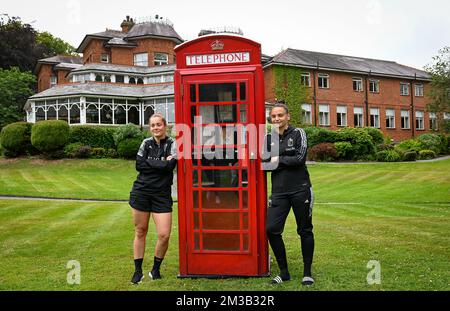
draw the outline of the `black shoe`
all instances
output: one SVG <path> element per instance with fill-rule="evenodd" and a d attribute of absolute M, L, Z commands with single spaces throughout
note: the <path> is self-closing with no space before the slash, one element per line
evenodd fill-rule
<path fill-rule="evenodd" d="M 161 279 L 160 271 L 158 270 L 151 270 L 153 271 L 149 272 L 149 277 L 154 280 L 159 279 Z"/>
<path fill-rule="evenodd" d="M 137 284 L 141 283 L 144 278 L 144 276 L 142 272 L 140 271 L 136 271 L 136 273 L 135 271 L 131 280 L 131 282 L 133 285 L 137 285 Z"/>
<path fill-rule="evenodd" d="M 276 277 L 271 280 L 270 284 L 280 284 L 284 282 L 284 281 L 288 281 L 290 280 L 290 276 L 280 277 L 282 276 L 278 275 Z"/>
<path fill-rule="evenodd" d="M 310 276 L 304 276 L 302 280 L 301 284 L 305 286 L 309 286 L 315 283 L 314 279 Z"/>

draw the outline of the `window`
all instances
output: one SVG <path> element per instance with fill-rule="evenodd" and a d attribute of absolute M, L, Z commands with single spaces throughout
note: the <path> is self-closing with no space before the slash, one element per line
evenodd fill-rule
<path fill-rule="evenodd" d="M 391 129 L 395 128 L 395 110 L 393 109 L 386 109 L 386 128 L 390 128 Z"/>
<path fill-rule="evenodd" d="M 155 53 L 154 58 L 154 65 L 157 66 L 168 64 L 168 54 L 166 53 Z"/>
<path fill-rule="evenodd" d="M 329 75 L 327 74 L 319 74 L 318 77 L 318 87 L 321 88 L 329 88 Z"/>
<path fill-rule="evenodd" d="M 115 79 L 116 83 L 124 83 L 124 76 L 122 75 L 115 75 Z"/>
<path fill-rule="evenodd" d="M 400 95 L 407 96 L 405 95 L 409 95 L 409 84 L 407 83 L 400 83 Z"/>
<path fill-rule="evenodd" d="M 415 112 L 416 122 L 416 129 L 419 130 L 424 130 L 424 115 L 423 111 L 417 111 Z"/>
<path fill-rule="evenodd" d="M 57 77 L 53 75 L 51 76 L 50 77 L 50 87 L 52 87 L 56 85 L 57 83 Z"/>
<path fill-rule="evenodd" d="M 324 105 L 319 105 L 319 125 L 325 126 L 329 126 L 330 124 L 329 109 L 329 105 L 322 104 Z"/>
<path fill-rule="evenodd" d="M 429 119 L 430 125 L 429 123 L 430 130 L 438 130 L 436 114 L 434 112 L 430 112 L 429 115 Z"/>
<path fill-rule="evenodd" d="M 312 109 L 312 105 L 310 104 L 302 104 L 302 122 L 305 124 L 312 124 L 312 115 L 311 113 Z"/>
<path fill-rule="evenodd" d="M 354 126 L 357 127 L 362 127 L 364 126 L 363 117 L 363 108 L 361 107 L 354 107 Z"/>
<path fill-rule="evenodd" d="M 300 78 L 301 84 L 305 86 L 310 87 L 310 73 L 302 73 Z"/>
<path fill-rule="evenodd" d="M 410 127 L 409 114 L 409 110 L 401 110 L 401 128 L 404 129 L 409 129 Z"/>
<path fill-rule="evenodd" d="M 340 126 L 347 126 L 347 107 L 345 106 L 337 106 L 337 125 Z"/>
<path fill-rule="evenodd" d="M 415 96 L 422 97 L 423 95 L 423 84 L 415 84 Z"/>
<path fill-rule="evenodd" d="M 363 91 L 362 90 L 362 79 L 360 78 L 353 78 L 353 90 L 359 92 Z"/>
<path fill-rule="evenodd" d="M 101 62 L 108 63 L 109 61 L 109 55 L 105 53 L 104 53 L 102 54 L 101 55 Z"/>
<path fill-rule="evenodd" d="M 134 65 L 137 66 L 148 66 L 148 53 L 136 53 L 138 54 L 134 54 Z"/>
<path fill-rule="evenodd" d="M 377 80 L 369 80 L 369 91 L 373 93 L 379 93 L 379 81 Z"/>
<path fill-rule="evenodd" d="M 129 84 L 136 84 L 136 79 L 134 77 L 130 77 L 129 80 Z"/>
<path fill-rule="evenodd" d="M 379 108 L 370 108 L 370 126 L 375 128 L 379 128 L 380 127 L 379 112 Z"/>

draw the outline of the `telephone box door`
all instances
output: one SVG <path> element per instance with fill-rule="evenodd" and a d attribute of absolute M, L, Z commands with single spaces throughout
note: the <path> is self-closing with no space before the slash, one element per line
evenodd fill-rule
<path fill-rule="evenodd" d="M 255 123 L 254 73 L 215 74 L 203 74 L 183 76 L 183 98 L 184 116 L 192 116 L 188 122 L 191 129 L 191 147 L 192 161 L 186 161 L 186 208 L 187 244 L 187 270 L 189 275 L 256 275 L 258 271 L 256 193 L 256 173 L 254 160 L 250 159 L 249 136 L 246 126 Z"/>

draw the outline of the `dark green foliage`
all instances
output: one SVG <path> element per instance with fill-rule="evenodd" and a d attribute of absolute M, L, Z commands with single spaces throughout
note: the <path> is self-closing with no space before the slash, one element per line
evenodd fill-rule
<path fill-rule="evenodd" d="M 432 150 L 423 150 L 419 151 L 419 159 L 423 160 L 432 159 L 436 157 L 436 153 Z"/>
<path fill-rule="evenodd" d="M 129 124 L 124 125 L 117 128 L 113 136 L 114 136 L 114 141 L 117 147 L 118 145 L 119 147 L 120 142 L 126 139 L 131 138 L 138 138 L 142 141 L 146 136 L 145 135 L 140 129 L 139 127 L 133 124 L 129 123 Z"/>
<path fill-rule="evenodd" d="M 316 145 L 309 149 L 308 154 L 308 158 L 314 161 L 332 161 L 336 159 L 338 155 L 336 150 L 333 144 L 331 143 L 321 143 Z"/>
<path fill-rule="evenodd" d="M 72 126 L 70 129 L 70 135 L 69 142 L 73 143 L 80 142 L 81 144 L 90 146 L 93 148 L 102 148 L 107 149 L 115 147 L 113 136 L 116 128 L 111 128 L 99 126 Z"/>
<path fill-rule="evenodd" d="M 107 149 L 105 152 L 105 157 L 108 158 L 118 158 L 118 154 L 116 150 L 111 148 L 112 149 Z"/>
<path fill-rule="evenodd" d="M 68 141 L 69 137 L 69 126 L 66 121 L 58 120 L 50 120 L 46 121 L 40 121 L 33 125 L 31 132 L 31 141 L 32 145 L 45 155 L 52 157 L 60 157 L 60 153 L 55 151 L 61 151 L 64 156 L 64 152 L 62 150 Z"/>
<path fill-rule="evenodd" d="M 395 162 L 400 161 L 401 157 L 399 153 L 394 150 L 384 150 L 376 153 L 377 159 L 377 161 L 384 162 Z"/>
<path fill-rule="evenodd" d="M 135 159 L 140 146 L 142 142 L 142 138 L 128 138 L 119 142 L 117 149 L 117 152 L 120 157 L 127 159 Z"/>
<path fill-rule="evenodd" d="M 79 143 L 72 143 L 65 146 L 64 151 L 65 155 L 70 158 L 89 158 L 91 154 L 91 147 L 78 142 Z"/>
<path fill-rule="evenodd" d="M 395 148 L 398 149 L 405 151 L 414 151 L 418 153 L 421 149 L 421 143 L 414 139 L 407 139 L 409 140 L 405 140 L 399 143 Z"/>
<path fill-rule="evenodd" d="M 0 135 L 0 143 L 6 151 L 5 155 L 10 156 L 17 156 L 21 154 L 36 154 L 36 150 L 31 144 L 31 129 L 33 124 L 24 122 L 17 122 L 8 125 L 3 128 Z"/>
<path fill-rule="evenodd" d="M 375 150 L 375 146 L 370 135 L 363 129 L 359 128 L 343 128 L 336 132 L 336 141 L 350 142 L 353 147 L 353 159 L 360 159 L 361 157 L 374 154 Z"/>
<path fill-rule="evenodd" d="M 48 32 L 41 32 L 37 34 L 36 39 L 36 43 L 45 46 L 46 50 L 43 56 L 48 57 L 56 55 L 72 55 L 76 56 L 75 48 L 68 43 L 59 38 L 55 37 Z"/>
<path fill-rule="evenodd" d="M 418 156 L 418 154 L 414 151 L 407 151 L 409 152 L 405 152 L 402 156 L 402 161 L 416 161 Z"/>
<path fill-rule="evenodd" d="M 309 147 L 311 147 L 320 143 L 332 143 L 336 142 L 336 137 L 337 135 L 335 131 L 333 131 L 326 129 L 318 127 L 305 127 L 304 129 L 307 136 L 308 146 Z"/>
<path fill-rule="evenodd" d="M 376 128 L 369 127 L 365 127 L 363 128 L 372 138 L 373 143 L 376 145 L 382 144 L 385 140 L 385 138 L 382 131 Z"/>
<path fill-rule="evenodd" d="M 441 139 L 439 135 L 433 134 L 423 134 L 418 137 L 418 140 L 420 144 L 422 150 L 433 150 L 436 154 L 440 154 L 443 148 Z"/>
<path fill-rule="evenodd" d="M 377 145 L 377 150 L 379 151 L 386 150 L 390 150 L 394 149 L 395 145 L 391 143 L 382 143 Z"/>
<path fill-rule="evenodd" d="M 33 95 L 33 89 L 36 78 L 31 72 L 20 72 L 18 68 L 14 67 L 12 69 L 6 70 L 0 68 L 0 129 L 8 124 L 25 119 L 25 112 L 23 108 L 29 96 Z M 2 53 L 0 51 L 0 58 Z"/>
<path fill-rule="evenodd" d="M 106 150 L 103 148 L 92 148 L 91 152 L 91 156 L 94 158 L 102 158 L 106 157 L 105 154 L 106 154 Z"/>
<path fill-rule="evenodd" d="M 340 159 L 348 159 L 352 158 L 353 150 L 353 146 L 348 142 L 335 142 L 334 144 L 337 154 L 337 158 Z"/>

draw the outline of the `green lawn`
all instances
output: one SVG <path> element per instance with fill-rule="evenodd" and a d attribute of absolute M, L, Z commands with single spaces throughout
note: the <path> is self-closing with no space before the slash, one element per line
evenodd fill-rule
<path fill-rule="evenodd" d="M 133 228 L 130 207 L 125 203 L 111 203 L 8 199 L 0 200 L 0 290 L 266 290 L 450 290 L 450 230 L 449 221 L 450 199 L 450 160 L 426 163 L 363 164 L 359 165 L 333 164 L 318 164 L 309 166 L 316 193 L 314 217 L 316 244 L 313 272 L 317 283 L 309 289 L 302 288 L 300 284 L 301 263 L 300 243 L 295 231 L 295 222 L 291 213 L 284 233 L 291 273 L 293 280 L 276 287 L 267 284 L 268 278 L 227 279 L 219 280 L 197 279 L 178 279 L 178 228 L 175 220 L 169 251 L 162 268 L 164 279 L 151 282 L 147 276 L 139 287 L 128 285 L 133 270 L 132 257 Z M 48 162 L 27 159 L 11 160 L 0 159 L 0 194 L 113 199 L 126 199 L 135 175 L 132 161 L 114 160 L 67 160 Z M 69 260 L 78 260 L 81 265 L 81 285 L 68 285 L 66 281 L 67 270 L 66 265 Z M 381 265 L 381 285 L 368 285 L 365 279 L 369 270 L 366 266 L 369 260 L 378 260 Z M 144 266 L 149 269 L 154 245 L 154 227 L 152 224 Z M 272 260 L 272 274 L 278 273 L 277 265 Z"/>

